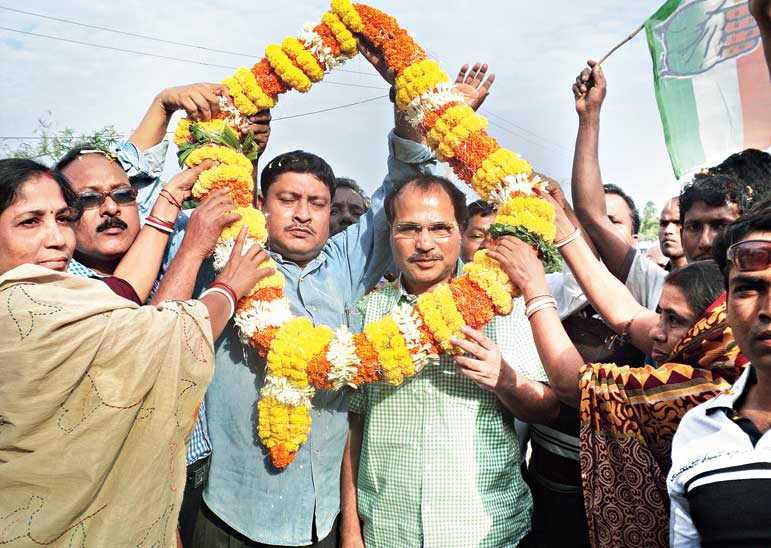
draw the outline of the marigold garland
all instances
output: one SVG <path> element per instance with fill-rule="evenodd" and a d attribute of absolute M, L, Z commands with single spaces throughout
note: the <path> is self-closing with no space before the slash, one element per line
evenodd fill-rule
<path fill-rule="evenodd" d="M 329 71 L 357 53 L 356 32 L 381 52 L 388 66 L 396 72 L 396 104 L 410 123 L 421 129 L 440 160 L 449 162 L 455 172 L 482 197 L 499 207 L 493 234 L 515 233 L 537 243 L 540 253 L 553 257 L 554 213 L 550 205 L 534 193 L 541 185 L 527 162 L 501 146 L 486 133 L 486 120 L 469 108 L 450 82 L 449 77 L 393 18 L 371 7 L 344 0 L 334 0 L 318 25 L 308 25 L 297 36 L 266 46 L 266 56 L 249 69 L 241 68 L 225 80 L 235 107 L 225 106 L 220 118 L 209 122 L 180 121 L 173 140 L 181 147 L 180 161 L 191 167 L 211 158 L 219 163 L 201 174 L 192 192 L 198 199 L 219 188 L 228 187 L 242 219 L 223 231 L 215 249 L 215 268 L 224 268 L 241 226 L 248 225 L 247 246 L 263 244 L 267 237 L 264 216 L 252 206 L 251 161 L 255 156 L 253 139 L 238 142 L 239 128 L 245 124 L 243 118 L 276 105 L 279 95 L 292 88 L 305 93 Z M 460 277 L 418 297 L 416 308 L 403 304 L 379 321 L 368 324 L 362 333 L 353 334 L 345 327 L 314 326 L 308 317 L 292 315 L 290 304 L 283 292 L 284 278 L 280 271 L 260 281 L 238 304 L 235 321 L 242 338 L 267 355 L 265 384 L 260 391 L 258 433 L 276 468 L 288 467 L 310 431 L 312 398 L 316 389 L 336 390 L 378 381 L 399 384 L 439 358 L 439 352 L 460 353 L 450 342 L 465 324 L 480 329 L 497 314 L 504 315 L 512 311 L 512 297 L 520 294 L 498 263 L 479 250 Z"/>

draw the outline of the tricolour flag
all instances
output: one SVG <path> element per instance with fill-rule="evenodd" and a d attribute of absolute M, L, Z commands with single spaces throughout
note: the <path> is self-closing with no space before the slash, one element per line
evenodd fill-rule
<path fill-rule="evenodd" d="M 653 60 L 656 93 L 668 150 L 677 178 L 693 171 L 719 163 L 729 154 L 748 148 L 768 149 L 771 144 L 771 85 L 757 25 L 748 10 L 747 0 L 668 0 L 645 24 L 649 46 Z"/>

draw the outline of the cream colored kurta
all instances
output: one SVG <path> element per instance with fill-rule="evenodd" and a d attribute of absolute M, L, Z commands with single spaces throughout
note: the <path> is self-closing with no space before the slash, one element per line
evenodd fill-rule
<path fill-rule="evenodd" d="M 207 309 L 198 301 L 163 303 L 160 307 L 139 306 L 115 295 L 102 281 L 79 278 L 26 264 L 0 276 L 0 545 L 71 547 L 176 546 L 175 529 L 185 481 L 185 449 L 202 399 L 213 372 L 213 343 Z"/>

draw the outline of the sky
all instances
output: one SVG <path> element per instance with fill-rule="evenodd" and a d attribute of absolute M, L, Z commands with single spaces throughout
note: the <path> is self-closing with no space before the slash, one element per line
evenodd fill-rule
<path fill-rule="evenodd" d="M 263 54 L 266 45 L 297 34 L 305 22 L 318 22 L 329 4 L 322 1 L 258 2 L 191 0 L 96 2 L 90 1 L 0 0 L 0 89 L 6 106 L 0 110 L 0 145 L 13 148 L 19 142 L 6 137 L 32 137 L 38 119 L 50 117 L 55 131 L 69 127 L 83 134 L 111 124 L 120 134 L 129 135 L 144 115 L 154 96 L 166 87 L 202 81 L 219 82 L 236 67 L 253 65 Z M 518 0 L 372 1 L 371 5 L 394 16 L 453 79 L 462 63 L 487 62 L 497 78 L 480 113 L 489 119 L 489 133 L 503 145 L 529 160 L 536 170 L 561 181 L 569 181 L 577 124 L 571 85 L 588 58 L 599 58 L 655 12 L 663 0 L 620 2 L 616 0 L 525 2 Z M 293 92 L 283 95 L 273 113 L 272 135 L 264 161 L 289 150 L 304 149 L 326 158 L 337 175 L 354 178 L 370 193 L 378 186 L 386 171 L 386 135 L 393 124 L 392 107 L 387 98 L 387 85 L 360 55 L 305 94 Z M 664 143 L 662 127 L 655 100 L 651 62 L 644 31 L 603 63 L 609 90 L 603 109 L 600 139 L 600 160 L 604 182 L 616 183 L 632 195 L 641 210 L 650 199 L 659 207 L 679 190 Z M 9 8 L 189 45 L 183 46 L 76 25 L 3 9 Z M 167 59 L 67 42 L 63 39 L 175 58 Z M 178 170 L 172 144 L 164 177 L 169 178 Z M 365 103 L 309 115 L 304 114 L 375 98 Z M 3 29 L 56 37 L 58 40 Z"/>

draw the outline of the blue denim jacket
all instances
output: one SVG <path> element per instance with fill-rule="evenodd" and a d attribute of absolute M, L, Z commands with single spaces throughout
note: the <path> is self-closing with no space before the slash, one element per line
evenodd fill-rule
<path fill-rule="evenodd" d="M 347 414 L 348 393 L 319 391 L 313 400 L 312 429 L 307 442 L 299 451 L 294 462 L 284 471 L 275 470 L 257 436 L 257 403 L 265 375 L 265 361 L 254 349 L 242 343 L 232 321 L 216 343 L 215 374 L 206 396 L 206 415 L 213 449 L 204 497 L 207 506 L 228 525 L 256 542 L 273 545 L 299 546 L 311 544 L 314 521 L 319 539 L 329 534 L 340 507 L 340 467 L 348 430 Z M 285 290 L 294 314 L 308 316 L 314 323 L 332 326 L 347 325 L 358 330 L 360 323 L 356 302 L 377 283 L 391 260 L 387 223 L 383 209 L 383 200 L 393 181 L 433 170 L 437 165 L 432 152 L 426 147 L 399 138 L 392 132 L 389 136 L 388 175 L 373 197 L 371 207 L 358 223 L 329 239 L 318 257 L 302 268 L 274 253 L 270 253 L 286 279 Z M 208 283 L 214 276 L 210 264 L 199 278 L 199 286 Z"/>

